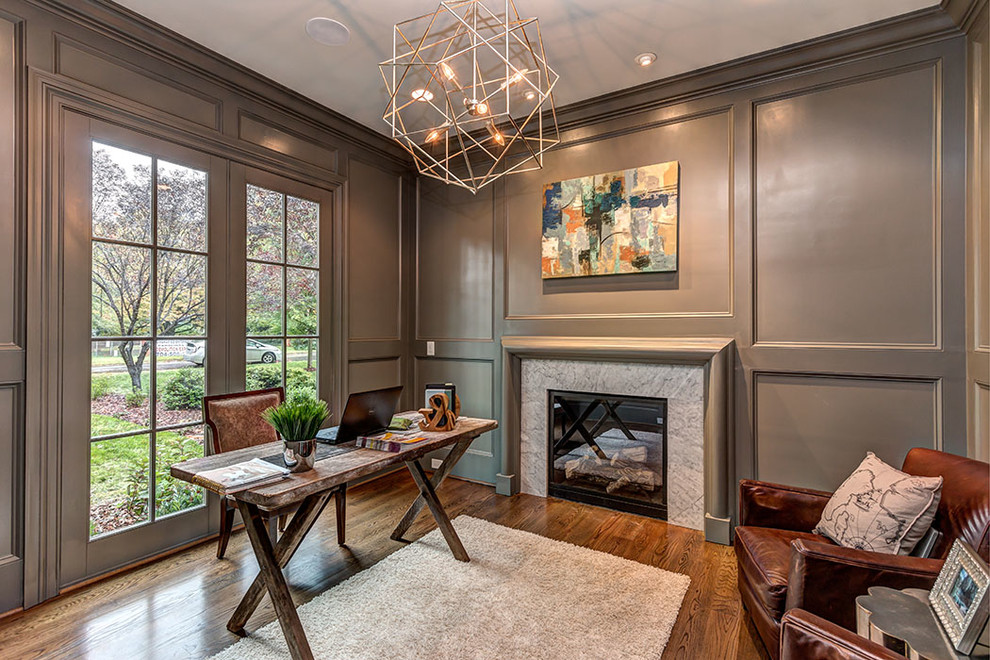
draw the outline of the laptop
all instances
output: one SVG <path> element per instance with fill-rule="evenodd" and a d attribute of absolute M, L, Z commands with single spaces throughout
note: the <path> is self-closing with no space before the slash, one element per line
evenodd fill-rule
<path fill-rule="evenodd" d="M 369 435 L 386 430 L 391 421 L 402 390 L 402 386 L 349 394 L 339 425 L 322 430 L 317 433 L 317 441 L 332 444 L 339 444 L 351 441 L 362 435 Z"/>

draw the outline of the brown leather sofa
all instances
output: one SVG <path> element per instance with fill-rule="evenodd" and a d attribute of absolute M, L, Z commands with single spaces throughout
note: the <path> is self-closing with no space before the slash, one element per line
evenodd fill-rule
<path fill-rule="evenodd" d="M 870 586 L 931 588 L 954 539 L 963 538 L 986 560 L 990 554 L 990 464 L 928 449 L 916 448 L 909 451 L 902 468 L 907 473 L 922 476 L 944 476 L 941 500 L 933 524 L 944 536 L 934 548 L 931 559 L 885 554 L 841 547 L 812 531 L 832 493 L 749 480 L 740 481 L 739 522 L 735 537 L 740 595 L 771 657 L 779 658 L 781 617 L 790 609 L 801 608 L 852 631 L 855 627 L 855 597 L 865 593 Z"/>
<path fill-rule="evenodd" d="M 781 623 L 780 660 L 905 660 L 904 656 L 883 647 L 857 634 L 801 609 L 792 609 L 785 613 Z"/>

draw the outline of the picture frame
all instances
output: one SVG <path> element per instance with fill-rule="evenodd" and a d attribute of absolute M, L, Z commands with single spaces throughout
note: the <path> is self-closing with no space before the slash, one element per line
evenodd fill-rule
<path fill-rule="evenodd" d="M 953 544 L 932 590 L 929 595 L 929 600 L 937 618 L 956 651 L 965 655 L 972 651 L 990 617 L 990 599 L 987 592 L 990 587 L 990 569 L 978 554 L 964 541 L 957 539 Z"/>

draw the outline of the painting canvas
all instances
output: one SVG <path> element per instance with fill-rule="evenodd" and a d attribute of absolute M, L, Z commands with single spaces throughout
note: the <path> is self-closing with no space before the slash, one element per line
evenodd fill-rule
<path fill-rule="evenodd" d="M 543 197 L 542 275 L 544 279 L 654 272 L 672 272 L 677 270 L 678 238 L 678 198 L 679 168 L 677 160 L 621 171 L 578 178 L 544 185 Z"/>

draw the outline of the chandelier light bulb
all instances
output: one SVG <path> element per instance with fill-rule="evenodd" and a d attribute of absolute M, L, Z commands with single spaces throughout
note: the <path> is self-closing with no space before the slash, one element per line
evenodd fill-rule
<path fill-rule="evenodd" d="M 487 103 L 483 101 L 479 101 L 476 99 L 469 99 L 465 98 L 463 102 L 469 114 L 473 116 L 486 115 L 489 111 L 489 107 Z"/>
<path fill-rule="evenodd" d="M 430 144 L 436 143 L 440 138 L 446 131 L 444 127 L 440 127 L 431 130 L 427 135 L 425 139 L 425 143 Z"/>
<path fill-rule="evenodd" d="M 523 69 L 512 74 L 505 82 L 501 83 L 500 88 L 504 89 L 508 87 L 521 81 L 529 71 L 528 69 Z"/>
<path fill-rule="evenodd" d="M 440 62 L 438 67 L 442 75 L 448 80 L 455 80 L 456 76 L 455 72 L 448 64 L 444 62 Z"/>
<path fill-rule="evenodd" d="M 496 143 L 501 146 L 505 146 L 505 136 L 498 130 L 493 121 L 489 121 L 489 122 L 486 126 L 488 131 Z"/>
<path fill-rule="evenodd" d="M 531 90 L 525 93 L 525 99 L 531 101 L 535 99 L 537 94 L 533 91 Z"/>

